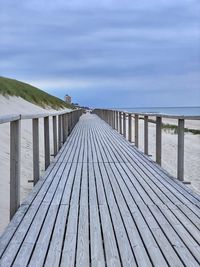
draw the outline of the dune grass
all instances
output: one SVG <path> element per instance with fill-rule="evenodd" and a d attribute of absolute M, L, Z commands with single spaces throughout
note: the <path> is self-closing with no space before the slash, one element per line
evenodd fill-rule
<path fill-rule="evenodd" d="M 162 123 L 162 129 L 165 131 L 169 131 L 174 134 L 178 134 L 178 126 L 176 125 L 166 123 L 168 124 L 166 124 Z M 200 130 L 196 129 L 186 128 L 185 126 L 184 131 L 186 133 L 191 133 L 195 135 L 200 134 Z M 149 119 L 148 122 L 156 124 L 156 120 L 152 119 Z M 145 119 L 143 118 L 139 118 L 143 120 Z"/>
<path fill-rule="evenodd" d="M 169 124 L 162 124 L 162 129 L 166 130 L 170 130 L 175 134 L 179 133 L 178 132 L 178 126 Z M 184 128 L 184 132 L 187 133 L 191 133 L 195 135 L 200 134 L 200 130 L 196 129 Z"/>
<path fill-rule="evenodd" d="M 0 77 L 0 94 L 6 96 L 15 96 L 20 97 L 32 103 L 42 107 L 44 108 L 49 107 L 57 110 L 63 108 L 75 109 L 74 108 L 74 106 L 66 103 L 62 100 L 43 91 L 33 86 L 26 83 L 22 82 L 16 80 L 3 77 Z"/>

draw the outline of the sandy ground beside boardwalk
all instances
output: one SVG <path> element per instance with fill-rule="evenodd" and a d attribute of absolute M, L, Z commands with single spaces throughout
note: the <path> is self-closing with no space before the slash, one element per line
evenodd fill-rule
<path fill-rule="evenodd" d="M 200 134 L 185 133 L 184 158 L 185 175 L 185 180 L 191 182 L 191 185 L 187 185 L 190 187 L 196 192 L 200 195 Z M 175 177 L 177 176 L 177 134 L 174 134 L 173 130 L 168 129 L 164 129 L 162 132 L 162 167 L 168 171 L 172 175 Z M 155 124 L 149 122 L 149 155 L 151 155 L 152 159 L 155 160 L 156 136 L 156 129 Z M 144 121 L 139 119 L 139 149 L 144 152 Z M 197 129 L 200 130 L 200 121 L 186 120 L 185 127 L 193 129 Z M 163 123 L 168 124 L 172 124 L 177 125 L 177 120 L 163 119 Z M 134 126 L 133 128 L 133 142 L 134 140 Z"/>
<path fill-rule="evenodd" d="M 4 124 L 0 124 L 0 234 L 5 227 L 9 221 L 9 196 L 10 198 L 9 190 L 10 156 L 9 152 L 10 146 L 9 147 L 10 137 L 10 126 L 8 122 Z M 23 163 L 21 167 L 21 187 L 20 185 L 21 200 L 23 200 L 33 187 L 33 183 L 28 183 L 28 180 L 32 180 L 33 176 L 32 171 L 32 130 L 32 120 L 23 120 L 21 123 L 21 160 Z M 16 97 L 12 97 L 6 98 L 0 95 L 0 116 L 4 115 L 13 114 L 23 114 L 46 113 L 53 110 L 47 110 L 39 107 L 26 101 L 21 98 Z M 43 119 L 39 119 L 40 127 L 39 125 L 40 145 L 40 167 L 41 175 L 44 171 L 44 133 L 43 123 Z M 51 155 L 53 146 L 52 143 L 52 135 L 50 135 L 51 147 Z M 52 120 L 50 120 L 50 128 L 51 130 Z"/>

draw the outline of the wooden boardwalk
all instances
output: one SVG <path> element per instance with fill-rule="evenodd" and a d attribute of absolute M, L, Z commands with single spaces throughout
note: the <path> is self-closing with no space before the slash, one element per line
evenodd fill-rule
<path fill-rule="evenodd" d="M 15 215 L 0 239 L 0 267 L 15 266 L 31 266 L 35 267 L 42 266 L 52 267 L 61 266 L 80 266 L 84 267 L 91 266 L 110 266 L 114 267 L 121 266 L 156 266 L 160 267 L 169 266 L 200 266 L 200 197 L 191 192 L 186 186 L 169 176 L 160 167 L 134 147 L 113 129 L 95 115 L 83 115 L 52 164 L 47 170 L 45 175 L 36 185 L 31 193 Z"/>

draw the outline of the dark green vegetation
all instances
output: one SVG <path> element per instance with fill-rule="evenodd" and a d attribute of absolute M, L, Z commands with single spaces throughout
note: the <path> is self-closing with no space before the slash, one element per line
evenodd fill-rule
<path fill-rule="evenodd" d="M 35 87 L 25 83 L 12 79 L 1 77 L 0 78 L 0 94 L 6 96 L 15 96 L 20 97 L 32 103 L 40 106 L 44 108 L 49 107 L 54 109 L 67 108 L 74 109 L 74 106 L 66 103 L 62 100 L 43 91 Z"/>
<path fill-rule="evenodd" d="M 178 127 L 177 125 L 167 124 L 162 123 L 162 129 L 167 131 L 167 130 L 174 134 L 178 134 Z M 197 135 L 195 134 L 200 134 L 200 130 L 196 129 L 184 128 L 184 132 L 187 133 L 191 133 Z M 151 123 L 157 124 L 156 123 L 156 121 L 152 119 L 147 120 Z M 145 119 L 143 118 L 139 118 L 143 120 Z"/>
<path fill-rule="evenodd" d="M 162 124 L 162 129 L 166 130 L 170 130 L 173 131 L 174 134 L 177 134 L 178 132 L 178 126 L 169 124 Z M 184 132 L 189 133 L 196 134 L 200 134 L 200 130 L 187 128 L 184 128 Z"/>

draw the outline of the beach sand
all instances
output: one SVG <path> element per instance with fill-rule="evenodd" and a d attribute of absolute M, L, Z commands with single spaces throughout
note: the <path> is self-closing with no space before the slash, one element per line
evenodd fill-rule
<path fill-rule="evenodd" d="M 188 186 L 200 195 L 200 134 L 185 133 L 184 156 L 184 180 L 192 183 Z M 173 130 L 169 129 L 162 129 L 162 167 L 172 175 L 175 177 L 177 176 L 177 134 L 175 134 Z M 156 125 L 152 123 L 149 123 L 149 154 L 155 162 L 156 134 Z M 144 149 L 144 120 L 139 120 L 139 148 L 143 153 Z M 187 128 L 200 130 L 200 121 L 186 120 L 185 125 Z M 177 125 L 177 120 L 167 119 L 163 119 L 163 124 L 170 124 Z M 133 137 L 134 135 L 134 129 L 133 131 Z"/>
<path fill-rule="evenodd" d="M 8 223 L 9 221 L 9 196 L 10 198 L 9 190 L 10 156 L 9 152 L 10 146 L 9 147 L 10 137 L 10 126 L 9 122 L 4 124 L 0 124 L 0 234 Z M 33 183 L 28 183 L 28 180 L 33 180 L 32 155 L 32 120 L 23 120 L 21 123 L 21 162 L 24 162 L 21 166 L 21 187 L 20 185 L 21 202 L 24 199 L 33 187 Z M 45 109 L 39 107 L 26 101 L 21 98 L 15 97 L 11 97 L 7 98 L 0 95 L 0 116 L 4 115 L 13 114 L 25 114 L 44 113 L 56 111 L 55 110 Z M 40 151 L 40 168 L 41 176 L 44 172 L 44 144 L 43 119 L 39 119 Z M 52 131 L 50 131 L 51 153 L 52 155 L 52 147 L 53 149 L 52 140 Z M 52 120 L 50 120 L 50 130 L 52 127 Z"/>

